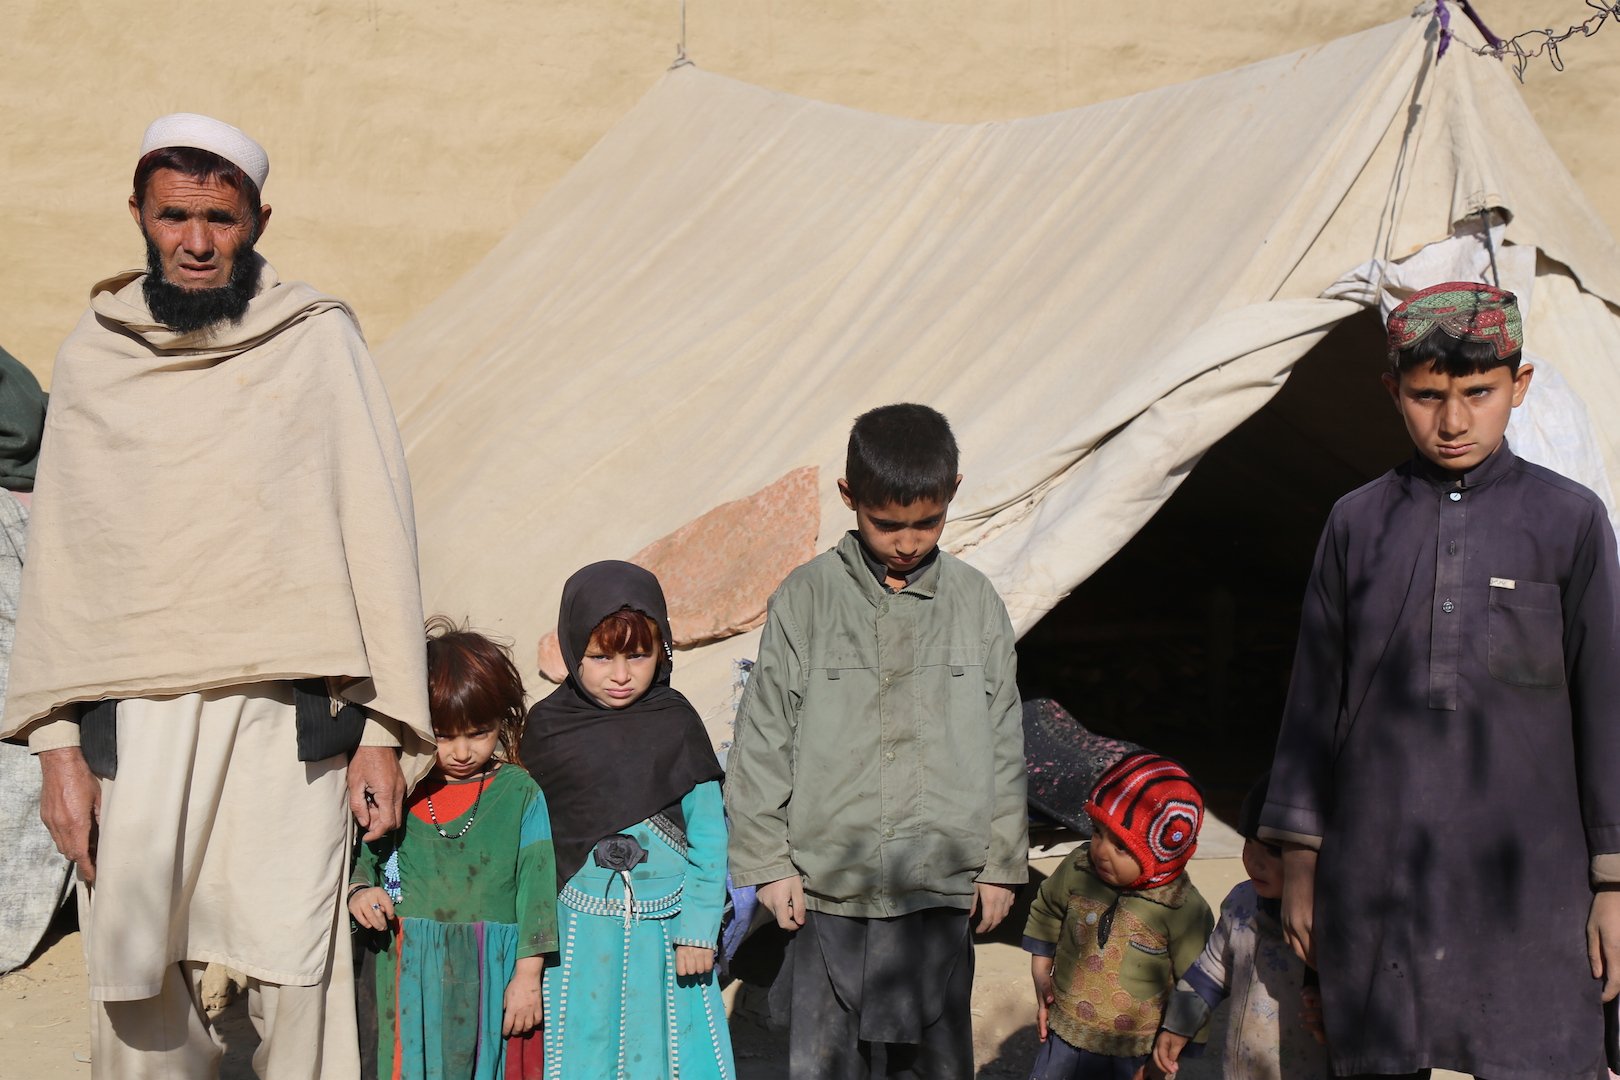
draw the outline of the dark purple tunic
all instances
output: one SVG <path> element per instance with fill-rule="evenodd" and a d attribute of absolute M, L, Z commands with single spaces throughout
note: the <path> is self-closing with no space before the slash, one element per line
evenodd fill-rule
<path fill-rule="evenodd" d="M 1435 1066 L 1500 1080 L 1604 1077 L 1600 985 L 1590 975 L 1585 942 L 1591 857 L 1620 851 L 1620 582 L 1614 536 L 1601 501 L 1589 489 L 1513 455 L 1506 445 L 1460 480 L 1419 457 L 1338 501 L 1324 530 L 1304 602 L 1299 644 L 1262 825 L 1320 839 L 1314 930 L 1333 1066 L 1340 1073 L 1399 1073 Z"/>

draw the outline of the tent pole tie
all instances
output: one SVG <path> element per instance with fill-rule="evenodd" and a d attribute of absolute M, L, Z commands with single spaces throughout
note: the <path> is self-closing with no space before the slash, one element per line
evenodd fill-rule
<path fill-rule="evenodd" d="M 1480 219 L 1484 241 L 1487 251 L 1492 284 L 1497 288 L 1501 289 L 1501 282 L 1491 234 L 1491 212 L 1489 208 L 1482 206 L 1476 211 Z"/>
<path fill-rule="evenodd" d="M 1447 0 L 1436 0 L 1435 7 L 1435 13 L 1439 26 L 1439 43 L 1436 56 L 1437 61 L 1444 58 L 1452 40 L 1453 36 L 1450 26 L 1450 12 L 1447 6 Z"/>
<path fill-rule="evenodd" d="M 1505 47 L 1505 43 L 1487 27 L 1469 0 L 1455 0 L 1486 41 L 1488 49 L 1499 52 Z M 1440 26 L 1439 45 L 1436 57 L 1437 61 L 1444 57 L 1454 36 L 1450 28 L 1450 11 L 1447 5 L 1449 0 L 1435 0 L 1435 12 Z"/>
<path fill-rule="evenodd" d="M 1457 0 L 1464 12 L 1484 38 L 1490 48 L 1495 49 L 1501 49 L 1505 43 L 1487 27 L 1472 5 L 1470 0 Z"/>
<path fill-rule="evenodd" d="M 668 70 L 672 71 L 684 66 L 693 66 L 693 62 L 686 53 L 686 0 L 680 0 L 680 37 L 677 43 L 676 56 Z"/>

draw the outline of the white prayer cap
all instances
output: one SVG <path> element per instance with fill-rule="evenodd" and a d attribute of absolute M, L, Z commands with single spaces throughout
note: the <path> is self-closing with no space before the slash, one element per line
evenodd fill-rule
<path fill-rule="evenodd" d="M 208 116 L 192 113 L 176 113 L 161 117 L 151 123 L 145 132 L 140 151 L 140 158 L 154 150 L 173 147 L 187 147 L 208 151 L 238 166 L 262 193 L 269 171 L 268 157 L 263 147 L 240 129 Z"/>

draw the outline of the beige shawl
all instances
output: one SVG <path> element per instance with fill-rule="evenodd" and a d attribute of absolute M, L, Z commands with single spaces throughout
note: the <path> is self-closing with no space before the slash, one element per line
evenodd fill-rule
<path fill-rule="evenodd" d="M 3 736 L 13 735 L 65 703 L 112 697 L 159 696 L 262 680 L 321 676 L 350 677 L 344 696 L 402 724 L 406 775 L 413 780 L 430 765 L 433 745 L 426 701 L 424 643 L 411 492 L 396 420 L 350 309 L 302 283 L 283 284 L 265 264 L 257 293 L 241 323 L 181 336 L 154 321 L 143 299 L 139 271 L 109 279 L 92 289 L 91 308 L 58 353 L 38 477 Z"/>

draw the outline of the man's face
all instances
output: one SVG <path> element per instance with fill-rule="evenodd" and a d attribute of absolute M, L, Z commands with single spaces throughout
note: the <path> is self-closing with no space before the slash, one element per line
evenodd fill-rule
<path fill-rule="evenodd" d="M 900 578 L 914 570 L 936 548 L 946 522 L 949 499 L 921 498 L 909 504 L 891 503 L 872 505 L 856 503 L 845 480 L 840 479 L 839 488 L 845 504 L 855 512 L 857 532 L 869 552 L 882 563 L 892 577 Z"/>
<path fill-rule="evenodd" d="M 159 169 L 149 179 L 142 204 L 132 196 L 129 209 L 145 237 L 158 253 L 163 280 L 186 291 L 224 288 L 229 282 L 239 254 L 250 251 L 270 213 L 267 206 L 256 212 L 246 206 L 241 192 L 216 179 L 205 180 L 170 169 Z"/>
<path fill-rule="evenodd" d="M 1386 373 L 1382 378 L 1418 452 L 1443 469 L 1461 473 L 1473 468 L 1490 456 L 1501 445 L 1512 409 L 1522 403 L 1533 373 L 1533 366 L 1523 362 L 1515 375 L 1506 365 L 1464 376 L 1443 375 L 1427 364 L 1399 374 Z"/>

